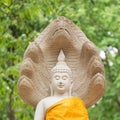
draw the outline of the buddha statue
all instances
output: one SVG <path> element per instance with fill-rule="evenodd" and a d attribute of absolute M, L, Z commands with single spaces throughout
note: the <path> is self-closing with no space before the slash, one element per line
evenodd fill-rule
<path fill-rule="evenodd" d="M 64 60 L 65 60 L 65 57 L 63 52 L 61 49 L 58 59 L 58 61 L 56 65 L 51 71 L 52 76 L 51 87 L 51 96 L 45 98 L 40 101 L 37 106 L 36 109 L 34 120 L 60 120 L 58 119 L 65 120 L 78 120 L 76 119 L 88 120 L 88 114 L 84 103 L 80 98 L 71 96 L 71 91 L 73 82 L 72 77 L 72 72 L 70 68 L 69 68 Z"/>
<path fill-rule="evenodd" d="M 21 98 L 26 102 L 35 108 L 36 108 L 35 116 L 35 120 L 42 119 L 48 119 L 51 114 L 51 110 L 55 111 L 52 106 L 56 106 L 60 104 L 64 106 L 68 106 L 69 110 L 65 107 L 64 107 L 66 111 L 70 111 L 68 113 L 69 118 L 74 112 L 78 115 L 81 108 L 82 108 L 85 114 L 87 120 L 88 118 L 87 112 L 86 108 L 88 108 L 96 103 L 102 96 L 105 90 L 105 83 L 104 66 L 99 55 L 99 53 L 96 47 L 86 36 L 75 24 L 68 19 L 64 17 L 59 17 L 52 22 L 46 28 L 33 42 L 31 42 L 25 52 L 20 72 L 20 77 L 18 81 L 18 91 Z M 60 105 L 60 111 L 58 108 L 58 112 L 62 115 L 64 111 Z M 72 117 L 70 118 L 68 120 L 72 119 Z"/>

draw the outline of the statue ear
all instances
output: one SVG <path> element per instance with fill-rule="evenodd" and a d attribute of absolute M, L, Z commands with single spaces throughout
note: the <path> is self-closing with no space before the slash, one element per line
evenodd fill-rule
<path fill-rule="evenodd" d="M 71 80 L 71 84 L 69 90 L 69 96 L 71 96 L 73 84 L 73 80 Z"/>
<path fill-rule="evenodd" d="M 73 80 L 71 80 L 71 84 L 73 84 Z"/>
<path fill-rule="evenodd" d="M 50 90 L 50 94 L 52 97 L 53 94 L 52 83 L 49 83 Z"/>

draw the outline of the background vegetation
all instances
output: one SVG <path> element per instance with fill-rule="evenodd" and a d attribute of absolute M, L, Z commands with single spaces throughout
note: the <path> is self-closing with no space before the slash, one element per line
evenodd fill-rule
<path fill-rule="evenodd" d="M 19 71 L 22 60 L 23 55 L 25 50 L 29 43 L 33 41 L 40 33 L 51 21 L 59 16 L 65 16 L 73 21 L 87 36 L 92 42 L 94 42 L 100 51 L 103 62 L 104 62 L 106 75 L 106 90 L 103 98 L 99 101 L 100 102 L 89 109 L 89 114 L 90 120 L 120 120 L 120 92 L 119 94 L 120 88 L 120 0 L 0 0 L 0 120 L 33 120 L 34 113 L 34 109 L 30 106 L 22 101 L 18 94 L 17 87 L 17 83 L 19 75 Z"/>

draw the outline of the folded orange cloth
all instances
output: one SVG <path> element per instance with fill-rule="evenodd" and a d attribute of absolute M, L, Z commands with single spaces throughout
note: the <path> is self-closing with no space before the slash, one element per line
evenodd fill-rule
<path fill-rule="evenodd" d="M 79 98 L 75 97 L 69 97 L 71 98 L 66 98 L 56 103 L 47 109 L 46 114 L 46 120 L 89 120 L 88 115 L 88 113 L 83 101 Z"/>

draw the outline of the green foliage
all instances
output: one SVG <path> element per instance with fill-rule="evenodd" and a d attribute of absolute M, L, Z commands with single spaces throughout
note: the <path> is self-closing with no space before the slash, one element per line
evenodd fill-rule
<path fill-rule="evenodd" d="M 90 120 L 120 120 L 120 113 L 119 115 L 120 108 L 120 97 L 119 93 L 120 89 L 120 44 L 119 40 L 120 36 L 120 1 L 118 0 L 68 0 L 63 1 L 63 0 L 19 0 L 1 0 L 0 3 L 0 111 L 1 115 L 0 116 L 0 120 L 22 120 L 33 119 L 34 109 L 28 105 L 24 103 L 18 95 L 17 87 L 17 83 L 19 76 L 19 71 L 23 56 L 25 50 L 29 43 L 33 41 L 39 34 L 51 21 L 59 16 L 65 16 L 70 19 L 84 31 L 88 38 L 96 44 L 99 50 L 103 52 L 105 56 L 103 60 L 105 66 L 106 82 L 106 91 L 102 99 L 94 106 L 89 109 L 89 114 Z"/>

